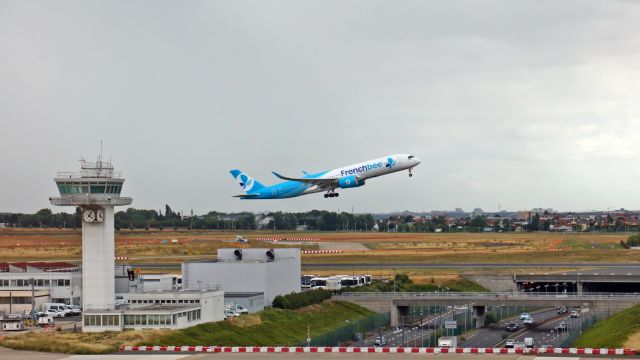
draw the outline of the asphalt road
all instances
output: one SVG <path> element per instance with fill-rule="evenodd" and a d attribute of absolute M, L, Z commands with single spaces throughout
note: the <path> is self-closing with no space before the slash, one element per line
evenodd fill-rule
<path fill-rule="evenodd" d="M 511 319 L 518 324 L 518 330 L 514 332 L 509 332 L 506 328 L 507 320 L 503 320 L 498 324 L 494 324 L 478 330 L 474 335 L 459 343 L 460 347 L 504 347 L 504 342 L 503 335 L 508 334 L 505 338 L 513 339 L 517 342 L 523 342 L 525 337 L 530 337 L 534 339 L 534 346 L 549 345 L 553 347 L 558 347 L 575 331 L 580 331 L 580 327 L 583 317 L 577 318 L 570 318 L 568 313 L 562 314 L 558 314 L 556 309 L 546 309 L 542 311 L 531 312 L 534 322 L 533 326 L 525 326 L 519 317 Z M 567 331 L 557 331 L 556 327 L 563 321 L 567 323 Z"/>
<path fill-rule="evenodd" d="M 391 269 L 396 268 L 635 268 L 640 267 L 640 263 L 602 263 L 580 262 L 578 263 L 303 263 L 301 268 L 312 268 L 316 269 L 327 268 L 352 268 L 375 269 L 387 268 Z M 131 264 L 132 267 L 141 268 L 168 269 L 181 269 L 181 263 L 141 263 L 139 264 Z"/>

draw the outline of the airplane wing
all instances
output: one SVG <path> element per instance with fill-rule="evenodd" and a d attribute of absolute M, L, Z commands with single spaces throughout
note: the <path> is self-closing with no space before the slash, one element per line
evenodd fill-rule
<path fill-rule="evenodd" d="M 305 183 L 307 184 L 319 186 L 323 188 L 338 184 L 338 179 L 334 178 L 329 179 L 317 178 L 293 178 L 284 176 L 279 174 L 275 172 L 272 172 L 275 176 L 281 179 Z"/>
<path fill-rule="evenodd" d="M 237 197 L 243 199 L 254 199 L 258 197 L 260 195 L 258 194 L 245 194 L 241 195 L 236 195 L 232 197 Z"/>

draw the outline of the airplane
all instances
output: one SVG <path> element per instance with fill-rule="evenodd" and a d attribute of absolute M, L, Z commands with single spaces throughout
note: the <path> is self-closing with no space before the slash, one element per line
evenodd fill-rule
<path fill-rule="evenodd" d="M 396 154 L 367 161 L 331 170 L 311 174 L 303 171 L 304 176 L 298 178 L 285 176 L 272 172 L 278 178 L 286 181 L 270 186 L 266 186 L 238 169 L 230 170 L 231 174 L 245 192 L 246 194 L 233 196 L 242 199 L 279 199 L 290 198 L 313 193 L 326 192 L 323 197 L 328 198 L 340 196 L 335 190 L 359 187 L 365 185 L 365 180 L 400 171 L 408 170 L 410 178 L 412 174 L 412 169 L 422 161 L 416 157 L 408 154 Z"/>

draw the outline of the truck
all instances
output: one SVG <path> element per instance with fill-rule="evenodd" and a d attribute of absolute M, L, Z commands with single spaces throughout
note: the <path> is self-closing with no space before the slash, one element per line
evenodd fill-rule
<path fill-rule="evenodd" d="M 457 337 L 455 336 L 448 336 L 446 337 L 440 337 L 438 340 L 438 347 L 443 348 L 456 348 L 457 346 Z"/>
<path fill-rule="evenodd" d="M 524 340 L 524 346 L 527 348 L 533 348 L 534 346 L 534 338 L 530 337 L 525 337 Z"/>

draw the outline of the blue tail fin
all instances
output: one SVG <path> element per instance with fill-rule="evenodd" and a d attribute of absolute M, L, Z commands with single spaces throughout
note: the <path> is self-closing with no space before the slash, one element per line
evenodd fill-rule
<path fill-rule="evenodd" d="M 248 194 L 252 194 L 258 192 L 265 187 L 265 186 L 245 173 L 237 169 L 235 169 L 230 171 L 231 175 L 233 176 L 244 191 Z"/>

